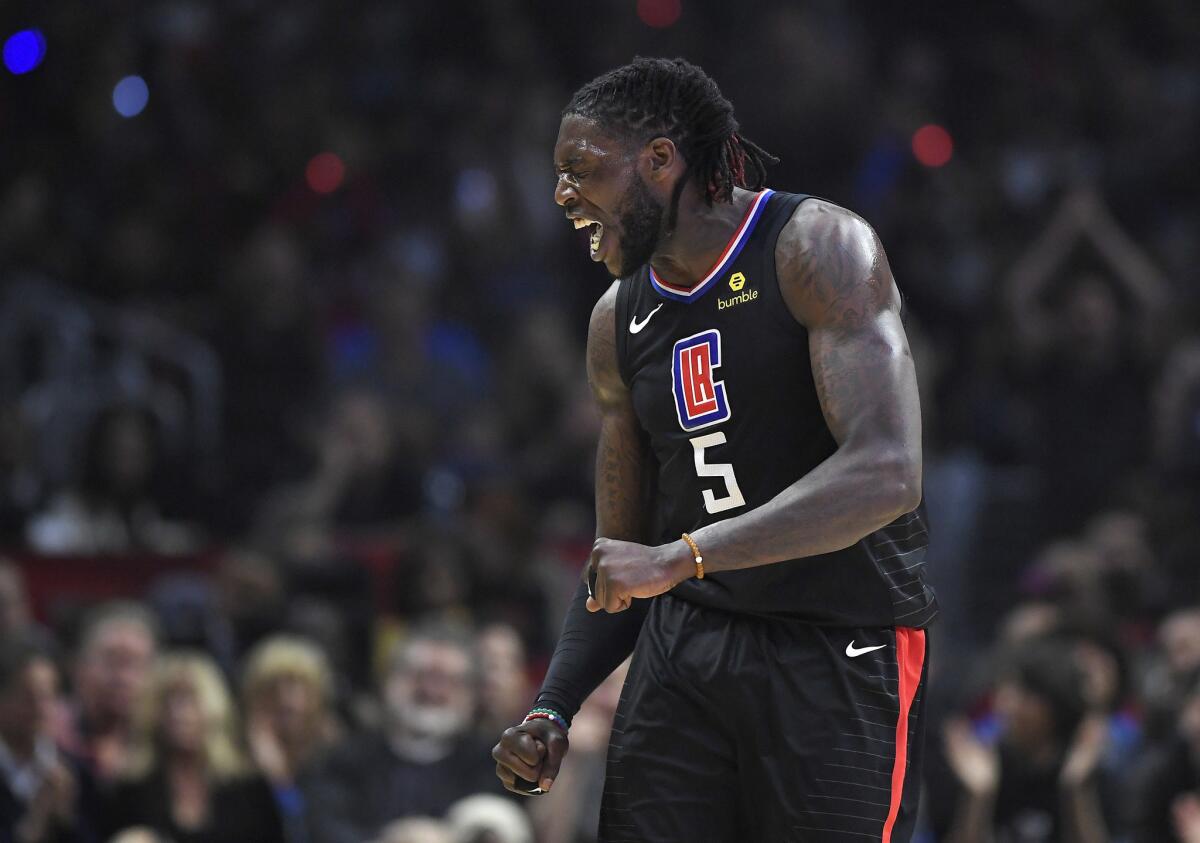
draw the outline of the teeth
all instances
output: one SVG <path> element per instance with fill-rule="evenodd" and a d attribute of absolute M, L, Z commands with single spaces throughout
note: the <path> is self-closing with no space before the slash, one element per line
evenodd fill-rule
<path fill-rule="evenodd" d="M 590 225 L 596 224 L 595 221 L 583 217 L 572 220 L 576 230 L 584 228 Z"/>
<path fill-rule="evenodd" d="M 590 251 L 593 255 L 598 250 L 602 236 L 603 230 L 603 226 L 597 222 L 590 238 Z"/>

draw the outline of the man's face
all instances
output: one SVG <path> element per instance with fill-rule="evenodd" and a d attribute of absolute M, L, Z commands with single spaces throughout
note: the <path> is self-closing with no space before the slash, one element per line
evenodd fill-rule
<path fill-rule="evenodd" d="M 140 623 L 120 620 L 111 622 L 98 629 L 83 656 L 80 667 L 79 690 L 84 706 L 93 714 L 124 719 L 132 715 L 133 707 L 147 684 L 156 649 L 153 637 Z"/>
<path fill-rule="evenodd" d="M 423 738 L 450 739 L 466 730 L 474 713 L 477 697 L 472 661 L 469 653 L 458 645 L 442 641 L 417 640 L 408 644 L 389 674 L 384 687 L 385 704 L 394 723 L 409 733 Z"/>
<path fill-rule="evenodd" d="M 602 262 L 613 277 L 625 277 L 650 260 L 662 235 L 665 204 L 649 187 L 638 170 L 640 151 L 633 142 L 619 140 L 601 131 L 595 121 L 576 116 L 568 116 L 562 121 L 554 152 L 557 180 L 554 200 L 564 208 L 578 228 L 590 223 L 590 256 L 595 261 Z"/>
<path fill-rule="evenodd" d="M 55 666 L 45 659 L 35 659 L 28 664 L 23 671 L 11 681 L 8 687 L 0 690 L 0 735 L 30 737 L 48 733 L 52 723 L 58 691 L 58 676 Z"/>

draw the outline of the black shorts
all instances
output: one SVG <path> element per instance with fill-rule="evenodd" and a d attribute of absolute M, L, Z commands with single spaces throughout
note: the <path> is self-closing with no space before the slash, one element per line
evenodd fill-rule
<path fill-rule="evenodd" d="M 906 843 L 913 833 L 919 796 L 922 732 L 922 701 L 926 670 L 926 633 L 910 628 L 826 628 L 798 622 L 728 614 L 665 595 L 655 599 L 642 630 L 614 720 L 600 820 L 600 843 L 822 843 L 826 841 Z"/>

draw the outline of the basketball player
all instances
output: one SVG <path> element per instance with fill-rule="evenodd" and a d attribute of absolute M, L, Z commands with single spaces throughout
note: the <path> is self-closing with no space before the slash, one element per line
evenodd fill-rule
<path fill-rule="evenodd" d="M 927 534 L 921 504 L 921 439 L 917 385 L 901 318 L 901 300 L 879 240 L 864 220 L 826 201 L 764 189 L 765 167 L 776 160 L 741 135 L 730 104 L 701 69 L 682 60 L 638 59 L 583 86 L 565 108 L 555 149 L 556 199 L 577 227 L 591 227 L 590 254 L 616 278 L 591 314 L 587 374 L 602 414 L 596 476 L 597 540 L 537 702 L 525 722 L 507 730 L 493 752 L 502 782 L 519 793 L 550 790 L 567 747 L 567 727 L 583 700 L 631 651 L 633 658 L 612 729 L 599 840 L 653 842 L 909 841 L 918 802 L 927 627 L 938 610 L 923 575 Z"/>

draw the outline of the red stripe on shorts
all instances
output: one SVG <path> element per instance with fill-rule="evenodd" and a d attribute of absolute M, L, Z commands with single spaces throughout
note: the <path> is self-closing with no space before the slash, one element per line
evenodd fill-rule
<path fill-rule="evenodd" d="M 883 830 L 882 843 L 890 843 L 892 830 L 898 816 L 904 789 L 908 749 L 908 723 L 911 706 L 921 679 L 925 654 L 925 634 L 923 630 L 897 626 L 895 631 L 898 672 L 898 693 L 900 706 L 895 741 L 896 750 L 891 782 L 891 797 L 889 811 Z"/>

